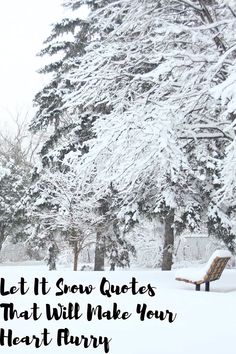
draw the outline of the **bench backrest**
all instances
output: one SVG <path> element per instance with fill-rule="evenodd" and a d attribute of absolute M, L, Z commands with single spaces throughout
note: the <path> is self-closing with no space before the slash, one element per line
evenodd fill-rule
<path fill-rule="evenodd" d="M 223 271 L 226 266 L 227 262 L 229 261 L 230 257 L 216 257 L 212 262 L 204 278 L 204 281 L 211 281 L 218 280 L 220 277 Z"/>

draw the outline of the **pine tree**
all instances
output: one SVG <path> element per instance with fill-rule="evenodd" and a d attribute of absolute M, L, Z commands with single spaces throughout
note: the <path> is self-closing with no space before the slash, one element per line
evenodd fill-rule
<path fill-rule="evenodd" d="M 26 197 L 30 179 L 30 170 L 24 165 L 18 165 L 15 160 L 11 159 L 7 161 L 4 158 L 0 157 L 0 251 L 3 244 L 8 236 L 12 242 L 19 243 L 23 241 L 27 238 L 27 230 L 30 226 L 30 221 L 27 216 L 26 206 L 24 202 L 25 197 Z"/>
<path fill-rule="evenodd" d="M 70 177 L 66 173 L 70 172 L 67 162 L 62 163 L 72 151 L 76 151 L 80 155 L 87 151 L 86 141 L 90 136 L 89 130 L 92 120 L 90 117 L 82 116 L 80 120 L 75 122 L 72 116 L 67 114 L 64 104 L 63 99 L 66 94 L 73 92 L 73 86 L 68 80 L 64 80 L 63 74 L 79 64 L 80 58 L 84 53 L 86 45 L 90 38 L 88 22 L 79 17 L 75 17 L 73 13 L 68 13 L 69 17 L 65 18 L 61 22 L 54 24 L 51 34 L 45 42 L 45 48 L 40 52 L 39 56 L 45 56 L 47 55 L 58 58 L 41 70 L 41 74 L 51 74 L 52 78 L 50 82 L 35 96 L 35 104 L 37 108 L 37 112 L 31 123 L 30 128 L 34 133 L 41 131 L 45 131 L 44 140 L 40 153 L 41 162 L 35 166 L 33 185 L 30 192 L 31 198 L 31 208 L 33 205 L 33 213 L 31 215 L 35 220 L 37 226 L 48 212 L 51 216 L 51 220 L 56 217 L 54 212 L 59 208 L 58 203 L 54 200 L 55 195 L 50 188 L 50 183 L 54 180 L 57 184 L 57 176 L 61 174 L 65 174 L 65 181 Z M 55 268 L 55 262 L 59 252 L 58 241 L 62 232 L 61 227 L 52 231 L 44 222 L 40 227 L 36 226 L 34 236 L 29 242 L 37 247 L 49 248 L 48 262 L 51 269 Z M 81 1 L 65 1 L 64 6 L 71 10 L 76 10 L 80 14 L 80 7 L 87 2 Z M 70 235 L 69 239 L 71 239 L 71 232 L 67 231 Z M 59 53 L 62 56 L 58 59 Z M 62 239 L 65 237 L 61 235 Z"/>
<path fill-rule="evenodd" d="M 92 1 L 64 1 L 63 6 L 68 9 L 68 17 L 61 20 L 61 22 L 54 24 L 50 35 L 45 42 L 45 46 L 39 54 L 41 56 L 52 56 L 52 62 L 44 67 L 39 71 L 43 74 L 49 74 L 53 77 L 48 84 L 35 96 L 34 103 L 37 108 L 37 112 L 31 123 L 30 128 L 33 132 L 37 132 L 41 130 L 48 131 L 40 153 L 43 167 L 51 168 L 52 165 L 60 169 L 64 157 L 72 151 L 80 150 L 81 153 L 86 152 L 86 140 L 90 138 L 90 127 L 93 121 L 93 117 L 82 115 L 79 112 L 75 114 L 78 119 L 75 120 L 72 115 L 68 115 L 65 103 L 65 96 L 73 94 L 74 86 L 69 79 L 64 79 L 64 74 L 68 72 L 79 65 L 81 59 L 90 40 L 91 35 L 88 20 L 81 19 L 80 12 L 84 5 L 92 7 Z M 57 59 L 53 60 L 54 56 Z M 74 15 L 78 13 L 77 17 Z"/>
<path fill-rule="evenodd" d="M 37 204 L 38 209 L 38 215 L 43 213 L 43 209 L 53 214 L 53 204 L 49 203 L 50 197 L 45 201 L 40 205 L 37 201 L 40 197 L 42 186 L 42 182 L 47 169 L 52 173 L 52 178 L 56 180 L 58 171 L 65 174 L 65 180 L 68 172 L 76 172 L 70 162 L 70 155 L 74 154 L 77 161 L 88 151 L 87 141 L 96 135 L 92 130 L 92 125 L 99 117 L 104 107 L 87 112 L 83 105 L 78 105 L 71 112 L 66 105 L 67 97 L 72 95 L 76 88 L 69 78 L 65 78 L 65 74 L 72 71 L 80 65 L 81 60 L 85 53 L 85 49 L 97 31 L 95 26 L 90 30 L 91 24 L 89 21 L 80 19 L 73 16 L 55 25 L 51 35 L 46 42 L 47 46 L 39 53 L 42 55 L 48 54 L 53 55 L 63 52 L 64 54 L 61 60 L 55 63 L 50 64 L 43 69 L 41 73 L 53 73 L 53 79 L 35 98 L 35 102 L 38 107 L 38 111 L 31 125 L 31 129 L 36 132 L 40 129 L 45 129 L 51 133 L 50 137 L 46 139 L 41 150 L 42 167 L 35 172 L 36 180 L 33 195 L 34 205 Z M 96 226 L 97 241 L 96 244 L 95 269 L 100 270 L 104 262 L 105 250 L 101 251 L 100 239 L 105 237 L 100 235 L 102 230 L 106 230 L 110 226 L 102 225 L 110 222 L 108 217 L 104 213 L 102 217 L 103 222 L 95 222 Z M 91 12 L 103 5 L 103 2 L 89 1 L 67 1 L 63 5 L 76 12 L 80 9 L 82 5 L 87 5 Z M 71 41 L 65 40 L 59 40 L 61 35 L 67 33 L 73 34 Z M 101 217 L 100 211 L 97 216 L 98 221 Z M 101 266 L 97 266 L 100 261 Z"/>

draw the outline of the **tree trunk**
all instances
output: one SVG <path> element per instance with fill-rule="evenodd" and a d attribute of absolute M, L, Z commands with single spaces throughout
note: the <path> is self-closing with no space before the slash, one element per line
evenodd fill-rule
<path fill-rule="evenodd" d="M 78 243 L 77 241 L 74 241 L 73 256 L 74 256 L 73 265 L 73 271 L 77 271 L 78 269 L 78 258 L 79 254 Z"/>
<path fill-rule="evenodd" d="M 101 231 L 97 231 L 96 242 L 95 253 L 94 270 L 95 271 L 104 271 L 104 265 L 105 253 L 105 249 L 104 240 L 103 240 Z"/>
<path fill-rule="evenodd" d="M 88 263 L 92 263 L 91 262 L 90 250 L 88 247 L 87 252 L 87 257 Z"/>
<path fill-rule="evenodd" d="M 0 225 L 0 252 L 2 248 L 2 247 L 6 237 L 5 236 L 5 225 Z"/>
<path fill-rule="evenodd" d="M 174 241 L 174 230 L 173 226 L 174 220 L 174 209 L 170 209 L 170 210 L 165 219 L 164 238 L 164 245 L 162 263 L 162 270 L 171 270 L 171 269 L 173 262 Z"/>
<path fill-rule="evenodd" d="M 56 270 L 56 262 L 59 252 L 58 245 L 57 247 L 56 243 L 54 243 L 50 245 L 48 251 L 49 252 L 48 257 L 48 262 L 49 270 Z"/>

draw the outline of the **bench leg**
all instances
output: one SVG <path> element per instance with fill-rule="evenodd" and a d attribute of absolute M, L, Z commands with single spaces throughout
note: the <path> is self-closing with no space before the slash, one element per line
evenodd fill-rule
<path fill-rule="evenodd" d="M 210 291 L 210 282 L 206 282 L 205 285 L 205 291 Z"/>
<path fill-rule="evenodd" d="M 196 284 L 196 291 L 200 291 L 200 284 Z"/>

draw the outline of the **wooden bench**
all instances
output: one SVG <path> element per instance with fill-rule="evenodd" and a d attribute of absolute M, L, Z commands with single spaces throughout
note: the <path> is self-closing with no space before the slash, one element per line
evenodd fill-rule
<path fill-rule="evenodd" d="M 176 275 L 176 280 L 181 281 L 188 283 L 194 284 L 196 287 L 196 291 L 200 291 L 201 284 L 205 284 L 205 291 L 210 291 L 210 281 L 214 281 L 219 279 L 227 263 L 231 257 L 231 252 L 224 250 L 219 250 L 214 252 L 205 267 L 201 269 L 197 269 L 191 272 L 187 270 L 180 271 L 178 275 Z"/>

